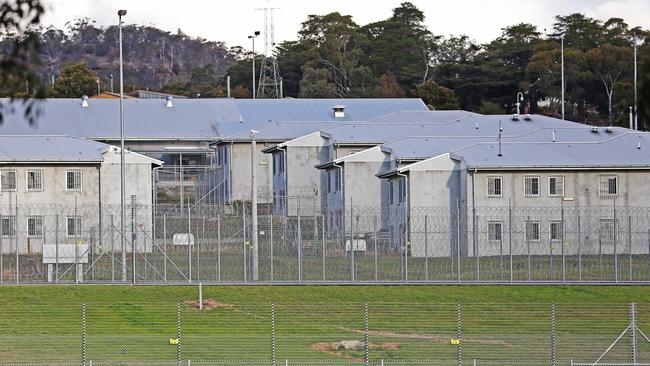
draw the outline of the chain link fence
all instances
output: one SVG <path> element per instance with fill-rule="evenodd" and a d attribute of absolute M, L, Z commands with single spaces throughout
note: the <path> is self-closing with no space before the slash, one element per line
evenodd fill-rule
<path fill-rule="evenodd" d="M 201 310 L 197 301 L 187 300 L 177 303 L 80 303 L 64 305 L 29 305 L 4 308 L 0 316 L 0 365 L 323 365 L 522 365 L 643 365 L 650 362 L 650 341 L 646 335 L 650 326 L 650 308 L 644 304 L 478 304 L 374 303 L 262 303 L 230 304 L 204 298 Z"/>
<path fill-rule="evenodd" d="M 119 205 L 0 205 L 0 283 L 115 282 L 161 283 L 440 283 L 637 283 L 650 281 L 650 208 L 621 206 L 565 207 L 474 207 L 464 211 L 446 207 L 419 207 L 408 211 L 358 207 L 324 211 L 297 201 L 295 214 L 277 213 L 273 203 L 258 204 L 257 239 L 253 234 L 250 202 L 235 202 L 227 206 L 202 202 L 186 204 L 183 210 L 165 205 L 144 206 L 128 201 L 124 235 L 120 232 L 121 216 Z"/>

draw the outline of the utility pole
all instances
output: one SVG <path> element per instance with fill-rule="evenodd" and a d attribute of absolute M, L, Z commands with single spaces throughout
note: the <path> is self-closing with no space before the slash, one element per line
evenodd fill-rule
<path fill-rule="evenodd" d="M 257 152 L 256 145 L 256 134 L 259 132 L 255 130 L 250 130 L 250 136 L 252 140 L 251 145 L 251 224 L 252 260 L 252 277 L 253 281 L 259 281 L 259 254 L 258 231 L 257 202 L 257 190 L 256 167 L 256 156 Z"/>

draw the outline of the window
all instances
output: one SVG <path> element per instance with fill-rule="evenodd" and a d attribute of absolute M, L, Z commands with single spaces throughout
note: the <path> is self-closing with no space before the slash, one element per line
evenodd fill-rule
<path fill-rule="evenodd" d="M 0 172 L 0 191 L 6 192 L 11 191 L 16 191 L 16 171 L 10 170 L 4 170 Z"/>
<path fill-rule="evenodd" d="M 549 177 L 548 182 L 549 191 L 549 196 L 564 197 L 564 177 L 562 176 L 551 176 L 553 177 Z"/>
<path fill-rule="evenodd" d="M 525 193 L 524 191 L 526 197 L 539 197 L 540 187 L 540 178 L 537 176 L 527 176 L 524 178 L 525 188 Z"/>
<path fill-rule="evenodd" d="M 398 203 L 401 203 L 405 201 L 406 197 L 406 180 L 407 179 L 403 178 L 398 181 Z"/>
<path fill-rule="evenodd" d="M 341 178 L 342 170 L 340 169 L 334 172 L 335 180 L 335 192 L 337 192 L 341 190 Z"/>
<path fill-rule="evenodd" d="M 502 239 L 502 222 L 500 221 L 488 221 L 488 240 L 492 242 L 500 242 Z"/>
<path fill-rule="evenodd" d="M 560 221 L 551 221 L 549 225 L 549 236 L 551 241 L 561 241 L 563 237 L 563 233 L 562 222 Z"/>
<path fill-rule="evenodd" d="M 81 235 L 82 233 L 82 220 L 81 216 L 68 216 L 67 218 L 66 233 L 68 237 L 76 237 Z"/>
<path fill-rule="evenodd" d="M 601 219 L 599 222 L 599 231 L 600 239 L 603 244 L 612 244 L 616 241 L 617 224 L 617 220 L 613 219 Z"/>
<path fill-rule="evenodd" d="M 527 221 L 525 227 L 525 233 L 526 241 L 539 241 L 540 239 L 540 222 L 538 221 Z"/>
<path fill-rule="evenodd" d="M 0 232 L 2 236 L 3 237 L 14 237 L 16 234 L 16 217 L 14 216 L 2 216 L 0 222 Z"/>
<path fill-rule="evenodd" d="M 43 191 L 43 174 L 42 170 L 28 170 L 26 173 L 27 191 Z"/>
<path fill-rule="evenodd" d="M 27 223 L 28 237 L 40 238 L 43 237 L 43 217 L 41 216 L 29 216 L 27 219 Z"/>
<path fill-rule="evenodd" d="M 333 179 L 334 181 L 334 176 L 336 173 L 336 171 L 334 170 L 329 170 L 327 176 L 327 182 L 328 192 L 334 192 L 333 187 L 334 189 Z"/>
<path fill-rule="evenodd" d="M 280 175 L 285 172 L 284 171 L 285 166 L 284 152 L 282 152 L 279 154 L 278 161 L 279 161 L 278 168 L 278 175 Z"/>
<path fill-rule="evenodd" d="M 388 184 L 388 188 L 389 204 L 394 204 L 394 183 L 391 179 Z"/>
<path fill-rule="evenodd" d="M 66 190 L 71 191 L 81 191 L 82 189 L 82 171 L 80 170 L 68 170 L 70 171 L 66 171 Z"/>
<path fill-rule="evenodd" d="M 487 179 L 487 196 L 490 197 L 501 197 L 502 195 L 502 177 L 498 176 L 488 176 Z"/>
<path fill-rule="evenodd" d="M 618 195 L 618 176 L 604 175 L 606 176 L 600 176 L 599 187 L 599 197 L 613 197 Z"/>

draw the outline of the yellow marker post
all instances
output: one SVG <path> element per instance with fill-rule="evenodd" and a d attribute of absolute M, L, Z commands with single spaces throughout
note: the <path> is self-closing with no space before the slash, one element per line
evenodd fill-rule
<path fill-rule="evenodd" d="M 451 339 L 450 342 L 451 345 L 460 345 L 460 339 Z"/>
<path fill-rule="evenodd" d="M 177 338 L 173 338 L 169 339 L 169 344 L 172 345 L 178 345 L 179 343 L 179 339 Z"/>

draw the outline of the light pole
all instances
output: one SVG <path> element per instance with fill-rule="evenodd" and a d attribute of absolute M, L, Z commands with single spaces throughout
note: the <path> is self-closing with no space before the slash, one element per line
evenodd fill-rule
<path fill-rule="evenodd" d="M 634 44 L 634 123 L 633 128 L 638 131 L 638 125 L 637 92 L 637 38 L 637 34 L 635 33 L 633 38 Z"/>
<path fill-rule="evenodd" d="M 520 111 L 521 101 L 522 103 L 524 99 L 524 95 L 523 92 L 519 92 L 517 93 L 516 102 L 516 109 L 517 107 L 516 113 L 518 117 L 520 115 Z"/>
<path fill-rule="evenodd" d="M 124 98 L 123 77 L 123 60 L 122 37 L 122 17 L 127 14 L 127 10 L 118 10 L 119 26 L 119 62 L 120 84 L 120 101 L 119 105 L 120 109 L 120 195 L 121 193 L 120 210 L 121 220 L 120 224 L 121 240 L 121 249 L 122 281 L 126 282 L 127 278 L 126 259 L 125 225 L 125 219 L 126 215 L 125 208 L 125 170 L 124 125 L 124 107 L 123 102 Z M 132 276 L 135 283 L 135 271 Z M 135 257 L 135 252 L 131 254 Z"/>
<path fill-rule="evenodd" d="M 562 62 L 562 112 L 562 120 L 564 120 L 564 33 L 560 39 L 560 51 Z"/>
<path fill-rule="evenodd" d="M 255 38 L 260 35 L 260 31 L 254 31 L 254 35 L 249 35 L 248 38 L 252 40 L 252 90 L 252 94 L 254 100 L 256 97 L 256 77 L 255 56 Z"/>
<path fill-rule="evenodd" d="M 259 272 L 258 270 L 259 264 L 258 223 L 257 210 L 257 191 L 256 168 L 256 134 L 259 132 L 255 130 L 250 130 L 250 136 L 252 140 L 251 147 L 251 224 L 252 258 L 252 276 L 254 281 L 259 280 Z"/>

